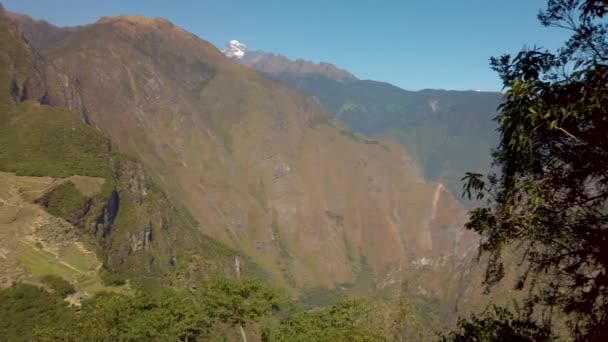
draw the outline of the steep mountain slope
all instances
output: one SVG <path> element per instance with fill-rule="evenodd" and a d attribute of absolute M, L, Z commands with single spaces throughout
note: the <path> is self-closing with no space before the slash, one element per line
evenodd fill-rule
<path fill-rule="evenodd" d="M 16 281 L 37 281 L 40 276 L 54 274 L 76 283 L 78 289 L 90 291 L 103 289 L 100 278 L 113 282 L 128 279 L 139 285 L 152 286 L 173 283 L 179 273 L 185 281 L 209 275 L 209 270 L 200 267 L 206 264 L 214 265 L 218 271 L 232 270 L 232 261 L 237 254 L 205 237 L 188 214 L 171 204 L 162 191 L 155 186 L 137 161 L 125 158 L 115 151 L 110 141 L 93 127 L 83 122 L 78 115 L 50 105 L 52 103 L 66 107 L 82 108 L 78 92 L 64 91 L 72 89 L 68 78 L 40 56 L 25 40 L 14 24 L 8 21 L 0 9 L 0 127 L 0 216 L 0 263 L 3 267 L 1 287 Z M 189 271 L 196 266 L 197 275 Z"/>
<path fill-rule="evenodd" d="M 460 179 L 466 171 L 490 169 L 490 149 L 497 143 L 496 125 L 492 120 L 501 101 L 501 95 L 497 93 L 470 91 L 455 91 L 435 90 L 407 91 L 387 83 L 344 77 L 338 77 L 318 69 L 312 69 L 307 72 L 297 71 L 301 61 L 294 61 L 265 52 L 255 51 L 245 53 L 235 61 L 249 66 L 313 98 L 353 131 L 372 137 L 390 137 L 403 145 L 418 163 L 427 179 L 444 183 L 455 196 L 459 197 L 461 193 Z"/>
<path fill-rule="evenodd" d="M 96 23 L 75 30 L 51 47 L 45 48 L 43 54 L 80 84 L 89 120 L 113 139 L 123 152 L 138 157 L 171 199 L 185 205 L 205 232 L 224 243 L 245 253 L 273 275 L 275 282 L 292 288 L 350 286 L 365 280 L 370 284 L 367 289 L 397 287 L 415 263 L 464 255 L 476 238 L 462 230 L 464 212 L 456 200 L 439 184 L 422 182 L 414 163 L 397 145 L 365 139 L 343 128 L 314 102 L 244 66 L 229 61 L 213 46 L 161 19 L 125 16 L 114 18 L 103 18 Z"/>

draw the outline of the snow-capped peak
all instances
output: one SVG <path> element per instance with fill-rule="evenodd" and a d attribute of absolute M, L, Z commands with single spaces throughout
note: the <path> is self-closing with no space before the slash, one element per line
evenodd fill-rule
<path fill-rule="evenodd" d="M 224 49 L 220 51 L 225 54 L 227 57 L 240 59 L 244 57 L 244 56 L 247 51 L 247 45 L 243 44 L 237 40 L 231 40 L 226 44 Z"/>

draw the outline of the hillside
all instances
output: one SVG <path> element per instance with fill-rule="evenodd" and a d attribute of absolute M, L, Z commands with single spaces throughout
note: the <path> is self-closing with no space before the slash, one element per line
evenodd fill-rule
<path fill-rule="evenodd" d="M 68 83 L 55 83 L 56 76 L 60 74 L 25 41 L 17 28 L 0 13 L 0 72 L 0 169 L 0 260 L 3 270 L 0 280 L 1 288 L 20 281 L 37 283 L 47 275 L 59 276 L 73 283 L 81 296 L 111 288 L 104 285 L 120 284 L 130 279 L 132 285 L 153 288 L 175 282 L 178 274 L 186 282 L 204 278 L 214 272 L 233 272 L 232 261 L 237 254 L 205 236 L 186 212 L 170 202 L 162 191 L 147 176 L 140 163 L 117 152 L 108 138 L 82 120 L 79 115 L 51 105 L 56 104 L 68 107 L 72 104 L 81 104 L 75 93 L 62 91 L 72 89 Z M 212 268 L 199 268 L 206 263 Z"/>
<path fill-rule="evenodd" d="M 608 118 L 608 0 L 549 0 L 536 17 L 544 27 L 566 28 L 571 36 L 554 50 L 534 47 L 490 59 L 490 67 L 499 77 L 489 76 L 480 58 L 539 32 L 522 18 L 529 6 L 435 6 L 427 3 L 355 4 L 345 13 L 344 7 L 304 3 L 293 6 L 230 3 L 174 5 L 142 3 L 96 5 L 11 2 L 10 7 L 65 23 L 82 23 L 100 13 L 157 13 L 157 18 L 129 15 L 102 17 L 77 27 L 61 27 L 0 8 L 0 341 L 235 341 L 248 342 L 604 341 L 608 335 Z M 361 79 L 337 66 L 253 50 L 233 39 L 222 50 L 165 18 L 174 19 L 211 40 L 235 34 L 265 46 L 280 44 L 285 51 L 326 52 L 371 75 L 390 70 L 415 77 L 405 83 L 460 84 L 458 88 L 503 88 L 503 92 L 433 90 L 408 91 L 387 83 Z M 504 31 L 513 22 L 526 29 Z M 408 35 L 419 37 L 414 52 Z M 495 20 L 497 9 L 505 23 Z"/>
<path fill-rule="evenodd" d="M 416 261 L 464 255 L 477 240 L 462 229 L 464 210 L 441 185 L 422 181 L 414 162 L 398 145 L 366 139 L 344 128 L 314 102 L 248 68 L 229 61 L 213 46 L 165 20 L 126 16 L 100 19 L 97 23 L 73 30 L 52 47 L 40 46 L 44 56 L 79 83 L 88 121 L 109 135 L 122 152 L 138 157 L 152 176 L 174 201 L 184 205 L 205 232 L 223 243 L 244 253 L 272 274 L 275 283 L 292 288 L 334 287 L 395 290 Z"/>
<path fill-rule="evenodd" d="M 456 198 L 460 198 L 461 192 L 460 180 L 465 172 L 488 170 L 491 162 L 490 149 L 497 144 L 496 122 L 492 122 L 502 98 L 500 93 L 469 91 L 426 90 L 408 91 L 387 83 L 368 80 L 359 80 L 353 77 L 338 77 L 321 69 L 309 69 L 302 73 L 299 67 L 303 62 L 260 51 L 245 52 L 243 57 L 233 60 L 253 68 L 276 80 L 313 98 L 351 130 L 375 138 L 389 138 L 403 145 L 420 167 L 425 179 L 444 183 Z"/>

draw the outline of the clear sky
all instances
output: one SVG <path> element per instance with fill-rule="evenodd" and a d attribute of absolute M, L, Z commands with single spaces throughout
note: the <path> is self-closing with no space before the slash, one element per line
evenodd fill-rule
<path fill-rule="evenodd" d="M 406 89 L 416 90 L 426 88 L 500 90 L 502 85 L 496 75 L 489 69 L 488 60 L 490 56 L 519 51 L 525 45 L 538 45 L 550 48 L 558 47 L 566 37 L 564 31 L 542 27 L 536 19 L 537 12 L 546 5 L 546 0 L 300 0 L 34 0 L 0 0 L 7 10 L 21 13 L 62 26 L 82 25 L 96 21 L 101 16 L 133 14 L 165 18 L 219 47 L 229 40 L 236 39 L 246 44 L 252 49 L 281 53 L 287 57 L 330 62 L 350 71 L 360 78 L 386 81 Z"/>

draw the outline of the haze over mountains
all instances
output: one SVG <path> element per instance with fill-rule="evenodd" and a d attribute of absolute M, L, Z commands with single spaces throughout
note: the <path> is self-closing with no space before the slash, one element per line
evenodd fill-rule
<path fill-rule="evenodd" d="M 86 274 L 97 281 L 101 272 L 151 286 L 191 286 L 213 274 L 260 276 L 298 296 L 317 293 L 347 292 L 391 297 L 406 296 L 436 314 L 455 316 L 455 308 L 477 302 L 477 286 L 467 287 L 476 273 L 468 266 L 479 237 L 463 229 L 466 209 L 459 201 L 459 179 L 465 171 L 488 168 L 489 150 L 496 140 L 492 119 L 501 96 L 497 93 L 426 90 L 413 93 L 385 83 L 357 79 L 354 75 L 331 64 L 290 60 L 280 55 L 248 51 L 239 41 L 231 41 L 224 51 L 163 19 L 134 16 L 106 17 L 83 27 L 61 28 L 20 14 L 2 14 L 2 84 L 2 105 L 8 108 L 3 128 L 13 152 L 0 153 L 0 170 L 8 190 L 0 195 L 36 212 L 23 223 L 40 216 L 77 235 L 75 240 L 100 259 L 90 263 L 98 268 Z M 39 273 L 20 248 L 8 252 L 14 272 L 4 283 L 28 279 L 35 282 Z M 56 235 L 32 253 L 53 251 L 65 245 Z M 46 177 L 39 187 L 24 186 L 25 177 Z M 36 131 L 41 137 L 28 145 L 20 137 Z M 57 145 L 58 151 L 40 154 L 43 149 Z M 1 229 L 16 229 L 6 219 Z M 41 196 L 24 196 L 33 189 Z M 20 163 L 19 156 L 27 156 L 27 163 Z"/>

